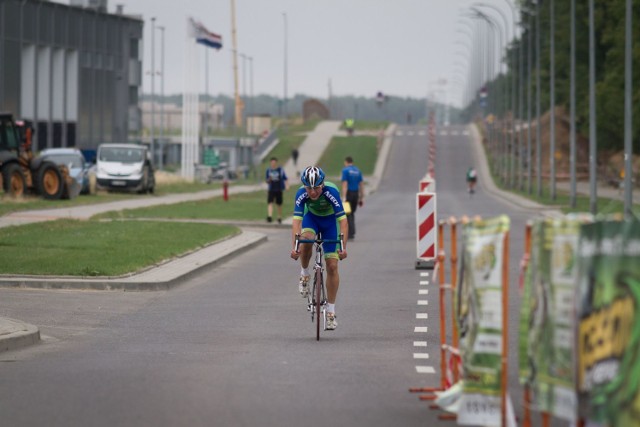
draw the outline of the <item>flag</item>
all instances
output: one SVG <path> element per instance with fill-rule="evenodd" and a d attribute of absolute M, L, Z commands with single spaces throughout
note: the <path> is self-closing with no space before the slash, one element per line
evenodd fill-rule
<path fill-rule="evenodd" d="M 201 23 L 196 21 L 192 18 L 189 18 L 188 26 L 189 36 L 195 38 L 197 42 L 216 49 L 220 49 L 222 46 L 222 36 L 211 32 L 206 29 Z"/>

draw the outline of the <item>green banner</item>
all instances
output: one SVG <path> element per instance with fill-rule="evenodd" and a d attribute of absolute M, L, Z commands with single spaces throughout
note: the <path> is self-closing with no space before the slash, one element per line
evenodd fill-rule
<path fill-rule="evenodd" d="M 499 425 L 501 413 L 501 372 L 503 316 L 502 307 L 503 266 L 506 261 L 503 256 L 506 235 L 511 224 L 507 215 L 495 218 L 467 223 L 463 227 L 463 245 L 460 283 L 457 303 L 460 334 L 460 349 L 462 358 L 464 387 L 457 419 L 458 424 L 485 425 Z"/>
<path fill-rule="evenodd" d="M 549 218 L 535 221 L 532 226 L 530 257 L 525 276 L 521 311 L 519 345 L 519 365 L 521 382 L 527 384 L 531 392 L 531 407 L 537 410 L 548 413 L 569 421 L 575 420 L 576 414 L 574 335 L 575 319 L 574 304 L 577 282 L 577 262 L 579 231 L 581 225 L 592 221 L 591 215 L 570 215 L 564 218 Z"/>
<path fill-rule="evenodd" d="M 581 227 L 578 259 L 577 326 L 575 331 L 577 358 L 576 378 L 578 395 L 578 413 L 581 418 L 611 426 L 640 426 L 640 225 L 639 221 L 602 221 Z"/>

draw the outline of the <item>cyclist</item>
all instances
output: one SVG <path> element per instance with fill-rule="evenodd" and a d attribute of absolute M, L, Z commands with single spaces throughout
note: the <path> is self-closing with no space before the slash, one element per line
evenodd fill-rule
<path fill-rule="evenodd" d="M 468 192 L 472 195 L 475 191 L 475 187 L 477 180 L 477 174 L 476 170 L 472 167 L 469 167 L 466 174 L 466 179 L 468 186 Z"/>
<path fill-rule="evenodd" d="M 292 259 L 296 260 L 300 257 L 301 269 L 299 284 L 299 290 L 303 298 L 308 297 L 310 276 L 309 267 L 311 255 L 311 243 L 300 244 L 300 252 L 295 251 L 295 236 L 300 233 L 302 239 L 313 240 L 318 233 L 322 233 L 323 239 L 334 240 L 338 238 L 338 233 L 348 236 L 348 225 L 346 216 L 341 202 L 340 191 L 336 185 L 325 180 L 325 174 L 319 167 L 311 166 L 304 169 L 301 175 L 302 185 L 295 195 L 292 228 L 292 244 L 293 248 L 290 255 Z M 339 284 L 338 261 L 347 257 L 345 240 L 342 252 L 337 244 L 323 243 L 324 255 L 326 263 L 327 278 L 326 282 L 328 303 L 326 328 L 331 331 L 337 328 L 335 305 Z"/>

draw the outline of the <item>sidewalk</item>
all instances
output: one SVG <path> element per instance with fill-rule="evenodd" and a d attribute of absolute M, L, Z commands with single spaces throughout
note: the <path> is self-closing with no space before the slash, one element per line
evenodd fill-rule
<path fill-rule="evenodd" d="M 214 266 L 267 240 L 266 234 L 244 229 L 241 234 L 160 265 L 153 266 L 143 272 L 119 277 L 88 277 L 82 278 L 70 277 L 14 276 L 10 277 L 0 276 L 0 288 L 80 289 L 135 291 L 149 291 L 170 289 L 205 268 Z M 159 197 L 138 198 L 107 203 L 66 208 L 16 212 L 0 218 L 0 227 L 48 221 L 63 218 L 88 219 L 93 215 L 109 211 L 128 209 L 212 198 L 222 195 L 222 189 L 184 194 L 175 194 Z M 333 136 L 343 134 L 338 130 L 341 122 L 337 121 L 321 122 L 307 137 L 301 146 L 298 166 L 314 164 L 318 161 Z M 40 333 L 37 327 L 12 319 L 0 317 L 0 352 L 16 349 L 39 342 Z M 384 171 L 395 126 L 387 128 L 383 145 L 379 154 L 373 176 L 367 177 L 367 193 L 375 192 Z M 230 187 L 229 194 L 237 194 L 267 189 L 265 184 Z M 297 181 L 297 171 L 290 159 L 284 167 L 291 183 Z M 245 226 L 266 226 L 266 224 L 241 223 L 236 225 Z M 283 222 L 291 224 L 291 217 Z M 210 221 L 229 223 L 228 221 Z"/>

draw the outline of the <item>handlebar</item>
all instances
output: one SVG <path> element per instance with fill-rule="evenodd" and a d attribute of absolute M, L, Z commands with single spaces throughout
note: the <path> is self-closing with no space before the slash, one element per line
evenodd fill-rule
<path fill-rule="evenodd" d="M 300 235 L 296 233 L 295 244 L 295 251 L 299 253 L 299 243 L 314 243 L 318 244 L 327 243 L 335 243 L 340 244 L 340 251 L 344 251 L 344 236 L 342 233 L 339 235 L 339 239 L 324 239 L 317 237 L 314 239 L 300 239 Z"/>

